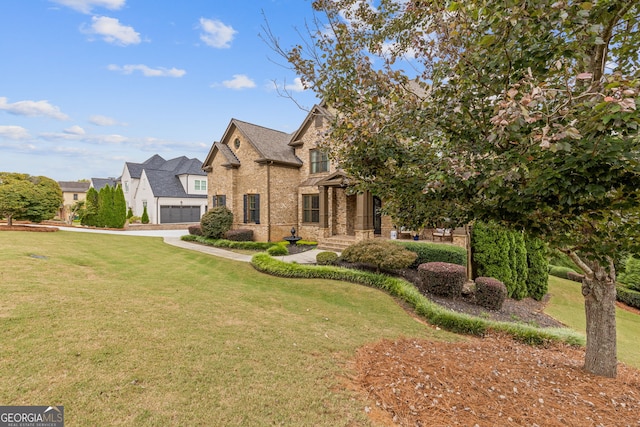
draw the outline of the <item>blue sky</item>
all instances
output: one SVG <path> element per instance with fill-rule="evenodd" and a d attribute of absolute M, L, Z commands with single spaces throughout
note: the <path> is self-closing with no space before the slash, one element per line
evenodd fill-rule
<path fill-rule="evenodd" d="M 285 63 L 260 37 L 266 19 L 283 46 L 289 47 L 302 41 L 298 31 L 305 33 L 305 23 L 313 19 L 310 0 L 0 0 L 0 171 L 43 175 L 59 181 L 120 176 L 125 162 L 142 162 L 156 153 L 167 159 L 184 155 L 204 160 L 213 142 L 221 138 L 230 120 L 234 118 L 292 133 L 305 117 L 306 111 L 276 91 L 273 84 L 287 85 L 299 104 L 309 108 L 318 101 L 312 92 L 301 90 L 294 74 Z"/>

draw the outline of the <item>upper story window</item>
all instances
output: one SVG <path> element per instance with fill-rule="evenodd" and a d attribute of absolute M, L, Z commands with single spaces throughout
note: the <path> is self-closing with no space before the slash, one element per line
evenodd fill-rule
<path fill-rule="evenodd" d="M 206 180 L 195 180 L 195 190 L 199 191 L 200 190 L 206 190 L 207 188 L 206 184 Z"/>
<path fill-rule="evenodd" d="M 76 201 L 78 200 L 78 195 L 79 194 L 75 193 L 73 195 L 73 200 Z"/>
<path fill-rule="evenodd" d="M 326 172 L 329 170 L 329 159 L 327 153 L 318 149 L 310 150 L 310 173 L 313 174 L 317 173 Z"/>

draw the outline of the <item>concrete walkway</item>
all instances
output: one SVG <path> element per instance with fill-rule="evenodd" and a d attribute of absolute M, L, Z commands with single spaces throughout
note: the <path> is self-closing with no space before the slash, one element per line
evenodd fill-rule
<path fill-rule="evenodd" d="M 241 254 L 228 250 L 214 247 L 192 242 L 183 241 L 180 237 L 188 234 L 188 230 L 135 230 L 131 231 L 127 230 L 104 230 L 92 228 L 56 226 L 62 231 L 83 232 L 105 234 L 156 237 L 162 237 L 165 243 L 185 249 L 197 251 L 219 257 L 238 261 L 247 262 L 251 261 L 252 255 Z M 316 255 L 323 251 L 316 249 L 311 250 L 296 254 L 283 256 L 276 256 L 275 258 L 285 262 L 295 262 L 299 264 L 316 264 Z"/>

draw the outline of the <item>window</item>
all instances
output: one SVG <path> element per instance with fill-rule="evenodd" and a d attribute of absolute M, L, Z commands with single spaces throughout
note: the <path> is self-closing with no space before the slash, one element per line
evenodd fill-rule
<path fill-rule="evenodd" d="M 313 194 L 311 195 L 303 195 L 303 222 L 308 223 L 320 223 L 319 194 Z"/>
<path fill-rule="evenodd" d="M 73 200 L 76 201 L 78 200 L 78 195 L 79 194 L 75 193 L 73 195 Z"/>
<path fill-rule="evenodd" d="M 260 224 L 260 196 L 257 194 L 247 194 L 243 196 L 244 206 L 244 223 L 251 223 Z"/>
<path fill-rule="evenodd" d="M 147 201 L 145 200 L 142 201 L 143 205 L 143 208 L 146 208 L 147 206 Z"/>
<path fill-rule="evenodd" d="M 206 184 L 206 180 L 197 180 L 196 178 L 195 183 L 195 190 L 199 191 L 200 190 L 205 190 L 207 189 Z"/>
<path fill-rule="evenodd" d="M 124 192 L 127 193 L 129 192 L 129 183 L 130 182 L 126 181 L 124 183 Z"/>
<path fill-rule="evenodd" d="M 237 150 L 240 146 L 240 141 L 237 137 L 234 141 L 234 146 Z"/>
<path fill-rule="evenodd" d="M 317 149 L 315 149 L 310 151 L 310 158 L 311 168 L 310 173 L 314 174 L 316 173 L 327 172 L 329 169 L 329 161 L 327 153 Z"/>
<path fill-rule="evenodd" d="M 212 198 L 212 206 L 215 207 L 222 206 L 226 206 L 226 195 L 214 195 Z"/>

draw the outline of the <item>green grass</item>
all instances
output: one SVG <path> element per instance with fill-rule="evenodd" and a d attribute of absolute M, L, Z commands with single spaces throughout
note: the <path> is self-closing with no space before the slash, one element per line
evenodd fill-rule
<path fill-rule="evenodd" d="M 581 292 L 581 284 L 549 275 L 549 291 L 552 296 L 545 312 L 582 334 L 586 336 L 586 321 L 584 307 L 584 298 Z M 640 316 L 621 309 L 616 309 L 617 329 L 617 341 L 618 357 L 620 361 L 640 369 L 640 354 L 637 350 L 637 343 L 640 332 Z"/>
<path fill-rule="evenodd" d="M 226 260 L 165 245 L 160 238 L 120 236 L 66 232 L 48 233 L 2 232 L 0 236 L 0 401 L 4 405 L 64 405 L 68 425 L 127 425 L 146 426 L 169 425 L 285 425 L 308 426 L 369 425 L 363 408 L 372 403 L 348 389 L 349 362 L 358 348 L 368 342 L 403 336 L 456 340 L 460 337 L 424 326 L 406 313 L 391 297 L 375 289 L 332 280 L 279 278 L 256 272 L 250 264 Z"/>

